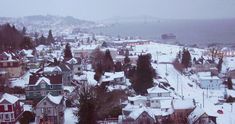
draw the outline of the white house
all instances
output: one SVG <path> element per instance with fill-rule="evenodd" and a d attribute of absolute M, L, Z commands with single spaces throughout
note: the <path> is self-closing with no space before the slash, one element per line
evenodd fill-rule
<path fill-rule="evenodd" d="M 211 76 L 211 73 L 209 72 L 199 72 L 198 75 L 199 82 L 199 86 L 204 89 L 213 89 L 211 90 L 216 89 L 220 89 L 220 85 L 222 84 L 222 80 L 217 76 Z"/>
<path fill-rule="evenodd" d="M 128 100 L 130 104 L 135 105 L 139 105 L 146 106 L 147 101 L 147 97 L 145 96 L 137 95 L 139 96 L 129 97 L 128 96 Z"/>
<path fill-rule="evenodd" d="M 170 97 L 170 91 L 160 88 L 157 86 L 147 89 L 148 95 L 150 98 L 155 97 Z"/>
<path fill-rule="evenodd" d="M 65 123 L 64 122 L 64 111 L 63 96 L 53 96 L 50 94 L 49 94 L 43 98 L 36 106 L 35 112 L 36 114 L 36 122 L 37 124 L 42 123 L 61 124 Z"/>

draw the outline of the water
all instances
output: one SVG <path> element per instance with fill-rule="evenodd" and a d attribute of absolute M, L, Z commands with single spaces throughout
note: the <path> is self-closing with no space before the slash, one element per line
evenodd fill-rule
<path fill-rule="evenodd" d="M 91 31 L 100 34 L 100 33 L 105 34 L 116 37 L 119 35 L 122 37 L 130 36 L 135 37 L 141 37 L 145 39 L 160 41 L 164 42 L 165 41 L 161 40 L 161 35 L 165 33 L 172 33 L 176 35 L 176 40 L 172 41 L 173 42 L 178 42 L 182 44 L 186 44 L 191 45 L 195 44 L 200 45 L 207 45 L 213 43 L 219 44 L 222 45 L 231 45 L 235 46 L 235 19 L 220 19 L 216 20 L 170 20 L 150 22 L 150 21 L 135 22 L 117 23 L 110 26 L 109 27 L 92 29 Z"/>

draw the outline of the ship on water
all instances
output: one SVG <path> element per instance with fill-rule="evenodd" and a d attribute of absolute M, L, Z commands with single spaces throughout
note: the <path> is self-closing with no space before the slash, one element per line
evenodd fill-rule
<path fill-rule="evenodd" d="M 176 39 L 176 35 L 172 34 L 174 33 L 169 33 L 167 34 L 162 34 L 161 37 L 163 40 L 174 39 Z"/>

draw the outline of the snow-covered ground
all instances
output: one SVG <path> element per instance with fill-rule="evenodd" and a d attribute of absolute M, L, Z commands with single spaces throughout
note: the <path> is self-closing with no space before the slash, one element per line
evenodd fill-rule
<path fill-rule="evenodd" d="M 76 109 L 77 108 L 66 108 L 64 114 L 64 116 L 65 122 L 63 123 L 68 124 L 73 124 L 77 123 L 77 118 L 73 115 L 75 114 L 73 114 Z"/>
<path fill-rule="evenodd" d="M 29 83 L 29 79 L 30 75 L 31 75 L 29 71 L 27 72 L 22 76 L 19 78 L 11 79 L 11 87 L 16 87 L 14 86 L 25 88 L 28 83 Z"/>
<path fill-rule="evenodd" d="M 235 115 L 235 107 L 233 107 L 235 104 L 230 105 L 232 104 L 225 103 L 221 105 L 216 105 L 214 104 L 219 102 L 217 101 L 224 96 L 224 87 L 219 90 L 204 90 L 202 89 L 198 86 L 196 84 L 190 77 L 182 75 L 181 73 L 176 70 L 172 64 L 166 64 L 167 61 L 167 63 L 171 63 L 175 58 L 178 52 L 183 50 L 183 47 L 179 46 L 171 45 L 156 43 L 152 43 L 148 45 L 141 45 L 134 47 L 134 52 L 139 53 L 143 52 L 150 53 L 152 56 L 152 60 L 158 60 L 158 64 L 154 64 L 153 62 L 152 66 L 156 69 L 157 74 L 168 81 L 171 86 L 174 87 L 176 93 L 181 97 L 195 99 L 196 102 L 198 106 L 203 107 L 203 102 L 204 104 L 204 110 L 210 114 L 213 115 L 217 116 L 217 123 L 220 124 L 234 124 L 235 122 L 235 118 L 231 115 Z M 195 57 L 199 58 L 198 57 L 202 56 L 205 50 L 201 49 L 194 48 L 189 48 L 192 58 Z M 225 58 L 224 68 L 230 67 L 234 67 L 235 65 L 233 61 L 234 60 L 235 60 L 234 56 L 229 58 Z M 218 114 L 217 111 L 219 110 L 223 110 L 224 114 Z M 204 95 L 204 101 L 203 98 L 203 93 Z"/>

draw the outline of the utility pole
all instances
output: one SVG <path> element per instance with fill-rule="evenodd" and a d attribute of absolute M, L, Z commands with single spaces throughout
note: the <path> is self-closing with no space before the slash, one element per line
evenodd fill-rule
<path fill-rule="evenodd" d="M 184 97 L 183 94 L 183 83 L 181 81 L 181 93 L 182 99 Z"/>
<path fill-rule="evenodd" d="M 203 109 L 204 107 L 204 90 L 203 92 Z"/>
<path fill-rule="evenodd" d="M 178 84 L 179 82 L 178 77 L 178 73 L 177 76 L 177 93 L 178 91 Z"/>

